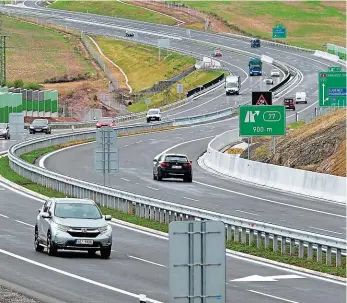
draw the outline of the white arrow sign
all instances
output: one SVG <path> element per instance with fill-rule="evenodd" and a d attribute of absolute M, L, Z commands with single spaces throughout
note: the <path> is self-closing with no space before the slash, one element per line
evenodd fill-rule
<path fill-rule="evenodd" d="M 306 277 L 295 275 L 287 275 L 271 276 L 267 276 L 253 275 L 247 277 L 231 280 L 228 282 L 275 282 L 279 280 L 286 279 L 301 279 Z"/>

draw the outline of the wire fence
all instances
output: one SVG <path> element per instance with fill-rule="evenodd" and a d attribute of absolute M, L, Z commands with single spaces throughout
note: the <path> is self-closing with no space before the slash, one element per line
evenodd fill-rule
<path fill-rule="evenodd" d="M 319 107 L 315 107 L 315 108 L 314 112 L 306 115 L 300 115 L 298 112 L 296 115 L 296 121 L 303 121 L 307 124 L 312 123 L 315 119 L 319 117 L 327 114 L 333 111 L 340 109 L 345 109 L 345 107 L 323 107 L 325 108 Z"/>

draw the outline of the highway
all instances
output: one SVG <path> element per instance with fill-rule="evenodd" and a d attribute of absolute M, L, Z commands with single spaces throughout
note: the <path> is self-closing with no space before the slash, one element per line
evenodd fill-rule
<path fill-rule="evenodd" d="M 162 302 L 167 302 L 168 291 L 168 240 L 164 237 L 140 231 L 112 222 L 114 240 L 113 252 L 110 260 L 102 260 L 97 257 L 88 259 L 85 254 L 77 252 L 62 252 L 56 257 L 50 257 L 45 253 L 36 253 L 33 247 L 33 228 L 38 208 L 42 207 L 42 202 L 13 192 L 0 184 L 0 236 L 1 240 L 0 249 L 0 278 L 34 291 L 40 294 L 62 302 L 69 302 L 73 303 L 82 302 L 92 303 L 99 302 L 111 303 L 116 302 L 139 302 L 131 295 L 146 294 L 150 299 Z M 314 302 L 321 303 L 326 302 L 341 303 L 345 295 L 345 288 L 342 282 L 327 280 L 267 265 L 260 262 L 256 263 L 244 258 L 227 255 L 227 298 L 236 302 L 247 303 L 255 301 L 263 303 L 272 302 L 286 302 L 299 303 Z M 247 277 L 252 275 L 271 276 L 294 275 L 295 277 L 285 279 L 274 282 L 239 282 L 231 280 Z"/>
<path fill-rule="evenodd" d="M 257 188 L 213 175 L 198 167 L 196 160 L 206 149 L 207 143 L 215 136 L 226 130 L 238 128 L 238 118 L 234 118 L 203 125 L 181 128 L 173 131 L 126 137 L 119 139 L 121 171 L 111 179 L 112 186 L 128 191 L 169 201 L 227 213 L 231 215 L 279 224 L 284 226 L 295 227 L 338 237 L 345 237 L 345 207 L 320 201 L 261 188 Z M 166 239 L 116 225 L 112 225 L 114 229 L 114 251 L 110 260 L 88 259 L 78 254 L 65 253 L 55 258 L 35 252 L 33 248 L 33 226 L 38 208 L 42 205 L 39 201 L 12 191 L 0 184 L 0 278 L 4 279 L 64 302 L 139 302 L 133 296 L 144 292 L 150 299 L 162 302 L 167 301 L 168 278 L 167 268 L 168 244 Z M 249 258 L 239 259 L 227 256 L 227 297 L 234 302 L 290 302 L 294 303 L 325 302 L 338 303 L 346 300 L 346 289 L 343 283 L 324 280 L 260 263 L 252 263 Z M 317 71 L 326 70 L 332 64 L 303 52 L 272 46 L 267 46 L 251 50 L 248 42 L 237 39 L 192 31 L 192 38 L 201 41 L 205 40 L 260 54 L 264 53 L 274 58 L 295 66 L 303 72 L 303 80 L 294 91 L 308 91 L 309 104 L 296 107 L 305 114 L 313 112 L 317 98 Z M 247 57 L 223 50 L 223 64 L 242 77 L 244 95 L 238 98 L 234 96 L 226 97 L 223 88 L 217 89 L 196 100 L 169 113 L 178 117 L 198 114 L 228 107 L 246 101 L 250 101 L 250 90 L 262 88 L 258 77 L 247 78 Z M 120 26 L 155 32 L 161 35 L 183 36 L 184 29 L 135 22 L 107 17 L 45 10 L 41 12 L 49 16 L 36 15 L 42 20 L 50 18 L 54 23 L 99 34 L 124 36 L 125 30 L 114 28 Z M 98 183 L 102 182 L 102 176 L 92 170 L 92 143 L 58 152 L 44 162 L 49 169 Z M 194 162 L 194 181 L 191 185 L 173 181 L 159 182 L 152 180 L 152 158 L 172 146 L 174 151 L 187 153 Z M 186 51 L 208 55 L 213 49 L 191 41 L 171 40 L 173 46 Z M 232 280 L 253 275 L 276 276 L 294 274 L 302 278 L 283 279 L 276 282 L 237 282 Z M 154 41 L 159 37 L 142 33 L 138 37 L 146 41 Z M 289 112 L 287 121 L 294 121 L 295 113 Z M 54 18 L 58 13 L 62 18 Z M 267 73 L 271 67 L 265 66 Z M 314 228 L 325 229 L 320 231 Z"/>

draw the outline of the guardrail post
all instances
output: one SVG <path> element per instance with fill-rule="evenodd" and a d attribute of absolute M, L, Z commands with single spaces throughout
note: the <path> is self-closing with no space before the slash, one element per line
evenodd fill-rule
<path fill-rule="evenodd" d="M 270 237 L 269 233 L 265 232 L 265 239 L 264 237 L 265 243 L 265 249 L 267 249 L 269 247 Z"/>
<path fill-rule="evenodd" d="M 299 258 L 303 258 L 304 256 L 304 242 L 300 240 L 299 243 Z"/>
<path fill-rule="evenodd" d="M 336 266 L 341 266 L 341 250 L 337 248 L 336 249 Z"/>
<path fill-rule="evenodd" d="M 317 247 L 317 262 L 321 262 L 322 260 L 322 245 L 318 244 Z"/>
<path fill-rule="evenodd" d="M 159 209 L 159 222 L 162 223 L 164 222 L 164 213 L 165 211 L 161 209 Z"/>
<path fill-rule="evenodd" d="M 234 242 L 239 242 L 239 230 L 238 226 L 234 226 Z"/>
<path fill-rule="evenodd" d="M 261 248 L 262 244 L 262 236 L 261 231 L 257 231 L 257 247 L 260 248 Z"/>
<path fill-rule="evenodd" d="M 308 259 L 312 259 L 313 257 L 313 247 L 312 243 L 308 243 L 307 250 L 307 257 Z"/>
<path fill-rule="evenodd" d="M 275 253 L 278 249 L 278 236 L 277 235 L 273 235 L 273 250 Z"/>
<path fill-rule="evenodd" d="M 326 263 L 327 265 L 331 265 L 331 247 L 328 246 L 326 250 Z"/>
<path fill-rule="evenodd" d="M 241 231 L 241 242 L 242 244 L 246 244 L 246 228 L 242 228 Z"/>
<path fill-rule="evenodd" d="M 284 254 L 286 253 L 286 237 L 281 237 L 281 253 Z"/>
<path fill-rule="evenodd" d="M 227 225 L 226 228 L 227 241 L 231 241 L 232 239 L 232 227 L 231 225 Z"/>
<path fill-rule="evenodd" d="M 154 220 L 156 221 L 160 221 L 160 209 L 159 208 L 155 208 L 155 215 Z"/>
<path fill-rule="evenodd" d="M 249 235 L 249 245 L 251 246 L 253 244 L 254 238 L 254 230 L 250 230 Z"/>
<path fill-rule="evenodd" d="M 165 218 L 165 223 L 168 224 L 170 223 L 169 216 L 169 211 L 164 210 Z"/>
<path fill-rule="evenodd" d="M 291 238 L 290 241 L 290 254 L 292 257 L 295 253 L 295 240 Z"/>

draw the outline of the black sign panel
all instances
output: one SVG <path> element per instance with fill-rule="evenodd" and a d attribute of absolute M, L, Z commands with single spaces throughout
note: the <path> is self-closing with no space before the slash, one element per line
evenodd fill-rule
<path fill-rule="evenodd" d="M 263 91 L 265 92 L 252 92 L 252 105 L 272 105 L 272 92 L 268 91 Z"/>

